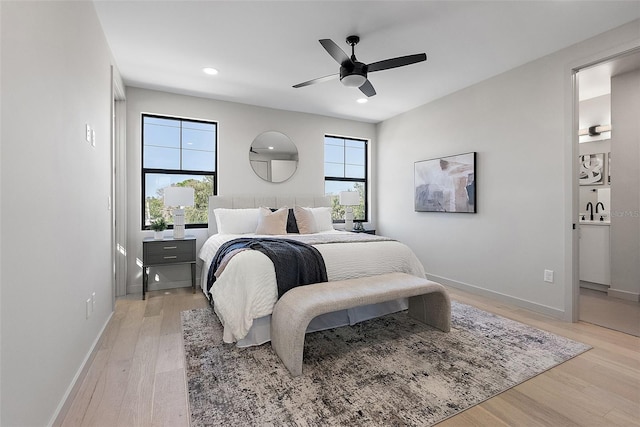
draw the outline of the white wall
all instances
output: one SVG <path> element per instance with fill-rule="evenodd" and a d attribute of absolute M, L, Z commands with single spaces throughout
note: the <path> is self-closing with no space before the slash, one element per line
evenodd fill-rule
<path fill-rule="evenodd" d="M 0 384 L 2 384 L 2 333 L 2 290 L 2 264 L 3 260 L 2 253 L 2 244 L 0 244 Z M 2 175 L 0 172 L 0 237 L 2 234 L 2 210 L 3 212 L 2 204 Z M 0 113 L 0 165 L 2 165 L 2 117 Z M 0 100 L 2 96 L 2 55 L 0 55 Z M 0 425 L 2 424 L 2 387 L 0 386 Z M 0 36 L 2 33 L 2 2 L 0 2 Z M 1 52 L 1 44 L 0 46 L 0 54 Z"/>
<path fill-rule="evenodd" d="M 152 235 L 150 231 L 141 231 L 141 113 L 147 113 L 218 121 L 218 194 L 257 194 L 290 195 L 324 194 L 324 134 L 332 134 L 369 139 L 374 139 L 376 127 L 372 124 L 220 101 L 137 88 L 127 87 L 127 148 L 128 206 L 128 243 L 127 253 L 135 256 L 129 256 L 127 289 L 129 293 L 140 293 L 142 271 L 136 260 L 142 259 L 142 238 Z M 296 173 L 287 181 L 280 183 L 269 183 L 258 177 L 252 170 L 249 159 L 249 148 L 254 138 L 263 132 L 272 130 L 279 131 L 290 137 L 298 149 L 299 163 Z M 191 284 L 180 279 L 188 279 L 188 266 L 178 266 L 174 268 L 165 267 L 152 273 L 151 278 L 157 272 L 161 282 L 155 284 L 150 280 L 150 290 L 154 284 L 159 287 Z M 207 236 L 207 229 L 194 230 L 189 228 L 188 234 L 196 235 L 198 251 Z M 371 217 L 375 219 L 375 211 L 371 211 Z"/>
<path fill-rule="evenodd" d="M 2 2 L 1 21 L 1 116 L 2 120 L 1 139 L 1 284 L 2 288 L 1 313 L 1 425 L 6 426 L 43 426 L 53 421 L 85 359 L 112 313 L 110 217 L 106 200 L 110 192 L 110 138 L 111 56 L 92 2 Z M 96 291 L 97 303 L 91 318 L 85 319 L 85 301 Z M 97 143 L 95 149 L 85 141 L 85 123 L 95 128 Z"/>
<path fill-rule="evenodd" d="M 634 301 L 639 301 L 640 289 L 640 128 L 640 71 L 634 71 L 613 77 L 611 81 L 612 103 L 612 119 L 615 123 L 613 138 L 611 148 L 613 155 L 611 203 L 611 282 L 610 295 Z"/>
<path fill-rule="evenodd" d="M 567 267 L 572 259 L 571 247 L 572 195 L 565 185 L 573 174 L 572 167 L 576 163 L 570 129 L 567 134 L 567 123 L 571 123 L 571 65 L 596 54 L 638 40 L 638 20 L 630 24 L 510 71 L 388 120 L 379 125 L 377 166 L 378 206 L 378 228 L 382 233 L 406 241 L 416 252 L 431 278 L 481 294 L 487 294 L 558 317 L 565 317 L 566 298 L 572 285 Z M 477 214 L 426 213 L 413 210 L 413 170 L 415 161 L 462 153 L 477 151 Z M 543 282 L 544 269 L 555 271 L 555 284 Z"/>
<path fill-rule="evenodd" d="M 601 125 L 611 125 L 611 93 L 579 101 L 579 108 L 578 129 L 587 129 L 592 126 Z M 610 139 L 612 133 L 608 132 L 604 132 L 599 135 L 594 136 L 586 135 L 579 136 L 579 143 L 591 142 Z"/>

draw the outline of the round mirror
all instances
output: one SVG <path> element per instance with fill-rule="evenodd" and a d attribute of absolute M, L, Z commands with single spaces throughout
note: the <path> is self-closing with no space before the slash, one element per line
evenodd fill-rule
<path fill-rule="evenodd" d="M 265 181 L 277 183 L 285 181 L 291 177 L 296 171 L 298 163 L 298 152 L 295 145 L 288 136 L 276 131 L 267 131 L 257 136 L 252 143 L 249 151 L 249 157 L 252 168 L 256 174 Z"/>

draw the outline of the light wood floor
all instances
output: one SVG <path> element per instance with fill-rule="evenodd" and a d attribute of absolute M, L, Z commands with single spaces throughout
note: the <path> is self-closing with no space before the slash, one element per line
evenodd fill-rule
<path fill-rule="evenodd" d="M 146 301 L 130 298 L 118 300 L 114 314 L 85 377 L 62 422 L 63 426 L 189 426 L 189 416 L 185 380 L 184 359 L 180 327 L 180 311 L 207 306 L 206 300 L 202 294 L 192 294 L 190 289 L 150 292 Z M 450 289 L 452 299 L 591 345 L 593 349 L 571 360 L 441 423 L 443 426 L 640 426 L 640 338 L 581 322 L 574 324 L 559 321 L 521 309 Z"/>
<path fill-rule="evenodd" d="M 583 321 L 636 336 L 640 336 L 640 303 L 621 299 L 608 296 L 606 292 L 599 291 L 590 289 L 580 288 L 579 319 Z"/>

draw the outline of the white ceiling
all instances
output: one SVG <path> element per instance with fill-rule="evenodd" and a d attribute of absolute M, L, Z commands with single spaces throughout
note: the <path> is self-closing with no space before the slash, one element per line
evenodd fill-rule
<path fill-rule="evenodd" d="M 640 18 L 640 1 L 286 1 L 144 1 L 94 0 L 97 13 L 121 74 L 128 85 L 275 108 L 371 122 L 378 122 L 633 20 Z M 363 96 L 358 89 L 344 87 L 336 80 L 296 89 L 291 85 L 338 72 L 338 65 L 318 43 L 319 39 L 330 38 L 349 53 L 345 38 L 351 34 L 359 35 L 362 39 L 355 49 L 358 60 L 368 63 L 399 56 L 425 52 L 428 61 L 404 67 L 372 73 L 368 77 L 378 93 L 365 104 L 355 103 Z M 207 76 L 201 70 L 207 66 L 219 69 L 218 76 Z"/>

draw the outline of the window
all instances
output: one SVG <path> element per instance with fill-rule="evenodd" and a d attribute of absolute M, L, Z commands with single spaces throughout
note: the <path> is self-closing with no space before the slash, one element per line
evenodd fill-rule
<path fill-rule="evenodd" d="M 142 119 L 142 229 L 149 229 L 152 221 L 163 216 L 172 229 L 173 219 L 170 209 L 164 206 L 163 197 L 164 188 L 171 186 L 188 186 L 194 188 L 194 206 L 184 208 L 186 228 L 208 227 L 208 196 L 215 194 L 217 178 L 216 171 L 217 126 L 215 122 L 182 119 L 143 114 Z"/>
<path fill-rule="evenodd" d="M 325 195 L 332 197 L 332 217 L 334 222 L 344 222 L 345 207 L 339 204 L 339 192 L 344 191 L 359 191 L 361 204 L 353 207 L 354 221 L 363 222 L 368 220 L 367 199 L 367 141 L 343 137 L 326 135 L 324 148 Z"/>

